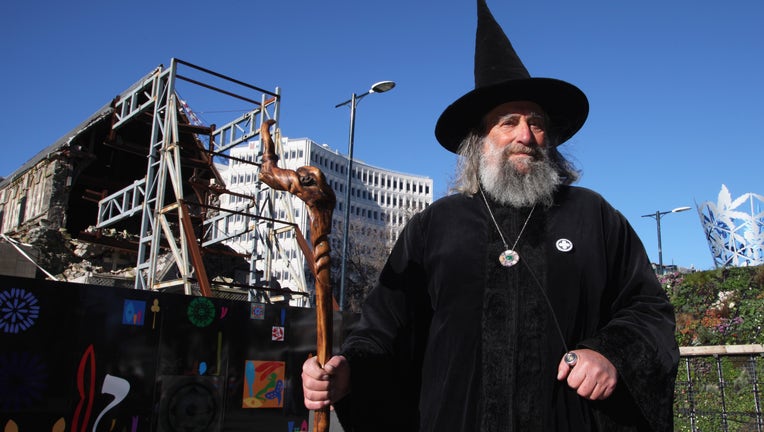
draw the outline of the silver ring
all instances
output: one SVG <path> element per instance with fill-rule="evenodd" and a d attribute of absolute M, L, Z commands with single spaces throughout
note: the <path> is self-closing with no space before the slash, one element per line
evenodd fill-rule
<path fill-rule="evenodd" d="M 572 368 L 576 365 L 578 358 L 577 354 L 573 352 L 566 352 L 564 356 L 564 362 L 569 366 Z"/>

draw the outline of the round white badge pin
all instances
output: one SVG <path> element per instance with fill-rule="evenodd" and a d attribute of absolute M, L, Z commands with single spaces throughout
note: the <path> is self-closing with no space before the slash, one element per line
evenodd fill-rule
<path fill-rule="evenodd" d="M 573 244 L 570 240 L 563 238 L 556 240 L 556 248 L 561 252 L 570 252 L 573 248 Z"/>

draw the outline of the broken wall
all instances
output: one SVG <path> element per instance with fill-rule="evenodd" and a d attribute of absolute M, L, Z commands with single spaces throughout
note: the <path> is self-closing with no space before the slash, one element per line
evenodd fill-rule
<path fill-rule="evenodd" d="M 36 165 L 8 183 L 0 189 L 0 233 L 15 233 L 20 232 L 22 239 L 26 241 L 24 230 L 34 225 L 43 224 L 53 229 L 57 229 L 65 225 L 63 208 L 66 201 L 66 193 L 64 189 L 66 174 L 63 182 L 61 173 L 66 170 L 60 160 L 54 158 L 41 160 Z"/>

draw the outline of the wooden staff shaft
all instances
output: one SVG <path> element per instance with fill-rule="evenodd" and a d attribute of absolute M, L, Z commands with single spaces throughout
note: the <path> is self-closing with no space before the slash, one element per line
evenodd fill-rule
<path fill-rule="evenodd" d="M 275 121 L 267 120 L 261 125 L 260 132 L 263 148 L 263 160 L 259 176 L 261 180 L 274 189 L 288 191 L 306 203 L 311 222 L 311 237 L 313 244 L 313 252 L 312 256 L 314 264 L 311 268 L 316 279 L 317 360 L 322 367 L 326 364 L 332 353 L 333 315 L 332 309 L 333 301 L 330 280 L 330 244 L 328 237 L 331 230 L 331 220 L 336 201 L 335 195 L 323 173 L 316 167 L 306 166 L 293 170 L 282 169 L 277 166 L 278 156 L 275 151 L 275 145 L 271 137 L 269 128 Z M 330 423 L 329 408 L 314 411 L 314 432 L 328 432 Z"/>
<path fill-rule="evenodd" d="M 321 285 L 317 280 L 316 291 L 316 317 L 317 339 L 317 359 L 322 368 L 331 357 L 332 351 L 333 318 L 331 290 L 327 289 Z M 330 419 L 329 407 L 314 411 L 314 432 L 329 432 Z"/>

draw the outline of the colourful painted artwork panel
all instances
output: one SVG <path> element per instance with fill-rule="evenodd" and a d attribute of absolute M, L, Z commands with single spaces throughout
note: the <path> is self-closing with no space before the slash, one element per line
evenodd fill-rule
<path fill-rule="evenodd" d="M 272 340 L 274 341 L 278 341 L 283 342 L 285 337 L 285 331 L 284 327 L 279 326 L 276 326 L 272 327 Z"/>
<path fill-rule="evenodd" d="M 245 373 L 242 406 L 244 408 L 283 408 L 283 403 L 284 389 L 285 363 L 281 361 L 265 361 L 247 360 L 245 366 Z"/>
<path fill-rule="evenodd" d="M 8 290 L 0 292 L 0 330 L 6 333 L 18 333 L 27 329 L 33 325 L 39 315 L 40 308 L 36 297 L 28 291 L 22 289 L 12 288 Z"/>
<path fill-rule="evenodd" d="M 251 319 L 255 319 L 262 320 L 265 318 L 265 304 L 253 303 L 251 305 L 251 313 L 250 315 Z"/>
<path fill-rule="evenodd" d="M 143 326 L 144 322 L 146 306 L 146 301 L 134 300 L 125 299 L 124 304 L 122 324 L 130 325 Z"/>

